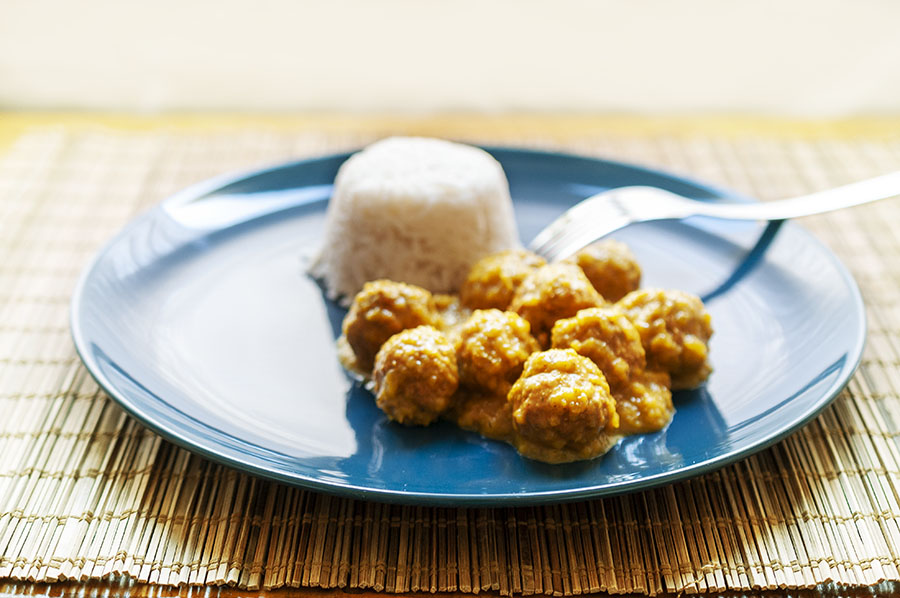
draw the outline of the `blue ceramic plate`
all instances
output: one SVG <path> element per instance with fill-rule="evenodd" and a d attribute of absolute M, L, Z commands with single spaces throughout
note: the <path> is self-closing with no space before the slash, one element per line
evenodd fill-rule
<path fill-rule="evenodd" d="M 771 444 L 810 420 L 844 387 L 860 359 L 865 333 L 864 309 L 854 280 L 828 250 L 796 225 L 775 226 L 702 220 L 636 225 L 615 235 L 632 247 L 645 271 L 644 285 L 680 288 L 705 297 L 716 331 L 710 346 L 715 371 L 704 388 L 675 394 L 676 415 L 668 428 L 658 433 L 626 438 L 601 460 L 553 466 L 522 459 L 512 448 L 443 423 L 427 428 L 406 428 L 388 422 L 365 391 L 341 370 L 333 345 L 345 311 L 323 297 L 320 287 L 304 273 L 303 259 L 318 247 L 332 181 L 346 154 L 284 165 L 255 173 L 203 183 L 176 195 L 131 223 L 100 252 L 83 276 L 72 302 L 72 332 L 83 362 L 104 389 L 132 414 L 165 437 L 197 453 L 247 471 L 316 490 L 369 499 L 436 504 L 524 504 L 610 495 L 658 485 L 709 471 Z M 669 175 L 622 164 L 565 155 L 493 148 L 508 177 L 524 242 L 574 202 L 605 188 L 633 184 L 652 185 L 707 201 L 735 195 Z"/>

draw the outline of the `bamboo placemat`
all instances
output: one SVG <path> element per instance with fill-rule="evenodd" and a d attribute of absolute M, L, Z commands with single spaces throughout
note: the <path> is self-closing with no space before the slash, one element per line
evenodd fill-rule
<path fill-rule="evenodd" d="M 166 443 L 124 413 L 98 389 L 77 359 L 68 332 L 68 301 L 78 275 L 97 247 L 138 212 L 188 184 L 224 172 L 355 147 L 386 133 L 423 131 L 422 126 L 392 127 L 363 133 L 251 127 L 215 131 L 37 126 L 18 134 L 0 158 L 0 578 L 35 581 L 94 580 L 117 574 L 159 584 L 230 584 L 250 589 L 288 586 L 384 589 L 388 592 L 493 590 L 502 594 L 669 593 L 813 587 L 824 582 L 860 586 L 900 579 L 900 231 L 900 202 L 892 201 L 806 220 L 804 224 L 835 250 L 859 281 L 868 309 L 869 341 L 862 365 L 845 392 L 816 420 L 778 445 L 715 473 L 651 491 L 601 500 L 528 508 L 431 508 L 381 504 L 331 497 L 254 478 L 207 461 Z M 500 137 L 431 129 L 426 131 L 475 141 L 562 149 L 656 166 L 702 178 L 765 199 L 796 194 L 900 169 L 900 135 L 870 131 L 864 135 L 653 132 L 628 133 L 619 129 L 560 138 L 508 131 Z"/>

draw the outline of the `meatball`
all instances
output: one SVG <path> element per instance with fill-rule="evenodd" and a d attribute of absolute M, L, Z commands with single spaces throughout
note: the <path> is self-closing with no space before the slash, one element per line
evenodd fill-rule
<path fill-rule="evenodd" d="M 472 311 L 461 304 L 458 296 L 447 294 L 434 294 L 433 298 L 437 310 L 439 322 L 436 327 L 445 332 L 457 329 L 468 319 Z"/>
<path fill-rule="evenodd" d="M 674 410 L 670 385 L 670 377 L 666 372 L 652 371 L 645 371 L 637 374 L 625 388 L 614 394 L 616 401 L 616 407 L 619 418 L 620 430 L 625 433 L 647 433 L 660 430 L 666 426 L 673 416 Z"/>
<path fill-rule="evenodd" d="M 627 246 L 620 242 L 612 240 L 604 240 L 586 247 L 564 261 L 575 264 L 581 268 L 596 290 L 609 302 L 616 302 L 628 293 L 639 288 L 641 277 L 641 269 L 635 257 Z"/>
<path fill-rule="evenodd" d="M 527 361 L 523 373 L 510 390 L 508 400 L 512 409 L 513 426 L 515 434 L 514 443 L 521 454 L 537 460 L 554 463 L 593 458 L 608 451 L 617 439 L 613 434 L 618 426 L 618 418 L 615 405 L 604 376 L 593 362 L 570 349 L 553 349 L 533 354 Z"/>
<path fill-rule="evenodd" d="M 492 310 L 476 310 L 460 329 L 458 333 L 457 360 L 459 371 L 460 384 L 471 389 L 501 395 L 505 397 L 510 387 L 521 374 L 524 363 L 531 353 L 540 350 L 537 341 L 531 336 L 529 323 L 515 313 Z"/>
<path fill-rule="evenodd" d="M 556 263 L 540 267 L 526 277 L 517 290 L 509 309 L 516 312 L 530 323 L 532 333 L 543 347 L 549 347 L 551 329 L 557 320 L 573 316 L 582 309 L 604 305 L 603 298 L 594 288 L 584 274 L 578 267 L 571 264 Z"/>
<path fill-rule="evenodd" d="M 553 348 L 570 348 L 593 361 L 603 373 L 613 392 L 627 387 L 632 375 L 644 369 L 645 365 L 645 352 L 641 343 L 641 338 L 634 325 L 623 312 L 613 307 L 581 309 L 574 317 L 557 321 L 552 330 L 551 339 Z"/>
<path fill-rule="evenodd" d="M 705 381 L 711 372 L 711 368 L 707 360 L 709 339 L 713 332 L 710 317 L 699 297 L 682 291 L 650 289 L 631 292 L 616 303 L 633 322 L 638 330 L 645 350 L 648 368 L 666 371 L 671 375 L 673 389 L 693 388 Z"/>
<path fill-rule="evenodd" d="M 475 432 L 487 438 L 504 441 L 511 442 L 513 437 L 512 411 L 506 396 L 494 394 L 483 394 L 466 390 L 459 392 L 453 406 L 446 416 L 463 429 Z"/>
<path fill-rule="evenodd" d="M 518 287 L 526 276 L 535 269 L 546 264 L 545 260 L 534 253 L 524 250 L 508 250 L 482 258 L 472 267 L 460 291 L 461 301 L 463 305 L 472 309 L 488 309 L 493 308 L 503 310 L 507 309 Z"/>
<path fill-rule="evenodd" d="M 400 332 L 383 344 L 376 357 L 373 375 L 376 403 L 391 420 L 410 425 L 428 425 L 451 407 L 454 394 L 458 386 L 458 374 L 454 348 L 451 342 L 438 330 L 430 326 L 422 326 Z"/>
<path fill-rule="evenodd" d="M 419 287 L 386 280 L 380 280 L 366 283 L 363 288 L 355 297 L 350 309 L 343 322 L 343 333 L 355 356 L 360 369 L 366 372 L 371 372 L 376 354 L 384 342 L 400 331 L 422 325 L 434 325 L 438 323 L 438 317 L 431 293 Z"/>

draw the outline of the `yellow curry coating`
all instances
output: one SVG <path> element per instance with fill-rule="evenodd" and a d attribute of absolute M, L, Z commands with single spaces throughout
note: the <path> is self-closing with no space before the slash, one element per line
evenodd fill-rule
<path fill-rule="evenodd" d="M 438 317 L 436 327 L 448 334 L 463 324 L 471 314 L 471 310 L 462 305 L 457 295 L 447 294 L 434 294 L 433 298 L 437 311 Z"/>
<path fill-rule="evenodd" d="M 695 387 L 706 380 L 712 370 L 708 362 L 708 341 L 712 334 L 711 319 L 702 302 L 697 296 L 682 291 L 672 290 L 647 289 L 631 292 L 616 303 L 634 323 L 640 334 L 646 355 L 648 368 L 670 373 L 673 389 L 685 389 Z"/>
<path fill-rule="evenodd" d="M 666 372 L 652 371 L 643 371 L 636 374 L 625 387 L 614 393 L 619 421 L 620 431 L 627 434 L 646 433 L 657 431 L 665 427 L 671 419 L 674 412 L 669 376 Z"/>
<path fill-rule="evenodd" d="M 478 392 L 461 389 L 453 406 L 446 416 L 457 424 L 460 428 L 476 432 L 487 438 L 504 441 L 511 442 L 513 437 L 512 410 L 505 394 L 483 394 Z"/>
<path fill-rule="evenodd" d="M 546 264 L 545 260 L 532 252 L 521 250 L 509 250 L 487 256 L 478 261 L 471 269 L 460 291 L 460 298 L 463 305 L 472 309 L 494 309 L 506 310 L 512 300 L 516 290 L 527 275 L 537 268 Z"/>
<path fill-rule="evenodd" d="M 597 291 L 609 302 L 616 302 L 628 293 L 635 290 L 639 287 L 642 273 L 640 266 L 630 249 L 623 243 L 613 240 L 603 240 L 586 247 L 564 261 L 578 265 L 583 271 Z"/>
<path fill-rule="evenodd" d="M 381 347 L 376 356 L 373 377 L 377 404 L 391 420 L 410 425 L 429 425 L 451 407 L 458 384 L 458 374 L 454 346 L 441 332 L 430 326 L 420 326 L 394 335 Z"/>
<path fill-rule="evenodd" d="M 376 354 L 383 344 L 393 335 L 405 329 L 413 328 L 420 325 L 436 325 L 439 321 L 432 295 L 429 291 L 416 286 L 387 280 L 378 280 L 366 283 L 361 291 L 356 295 L 342 326 L 344 336 L 354 353 L 360 368 L 364 371 L 371 371 Z"/>
<path fill-rule="evenodd" d="M 550 331 L 557 320 L 574 316 L 582 309 L 601 306 L 604 302 L 602 296 L 596 291 L 580 268 L 571 264 L 557 263 L 543 266 L 535 270 L 524 279 L 515 294 L 509 309 L 520 315 L 530 323 L 532 334 L 544 348 L 550 346 Z"/>
<path fill-rule="evenodd" d="M 531 336 L 529 323 L 513 312 L 505 312 L 494 309 L 488 310 L 476 310 L 458 331 L 457 360 L 459 370 L 460 384 L 471 389 L 504 396 L 521 373 L 524 363 L 530 354 L 539 350 L 538 342 Z"/>
<path fill-rule="evenodd" d="M 552 330 L 551 339 L 553 348 L 570 348 L 593 361 L 603 373 L 614 393 L 620 389 L 627 387 L 632 376 L 645 368 L 645 353 L 641 343 L 641 338 L 634 325 L 622 311 L 611 306 L 580 310 L 574 317 L 558 320 Z"/>
<path fill-rule="evenodd" d="M 515 446 L 524 456 L 547 462 L 556 463 L 593 458 L 606 452 L 615 441 L 613 435 L 618 426 L 615 402 L 603 375 L 593 362 L 570 349 L 552 349 L 532 354 L 526 363 L 523 373 L 510 390 L 508 400 L 512 409 Z"/>

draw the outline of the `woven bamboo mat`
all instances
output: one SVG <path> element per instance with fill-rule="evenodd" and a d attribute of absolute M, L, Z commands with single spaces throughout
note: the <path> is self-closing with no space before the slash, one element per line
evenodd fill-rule
<path fill-rule="evenodd" d="M 251 128 L 216 132 L 130 131 L 60 127 L 28 130 L 0 156 L 0 579 L 38 581 L 99 579 L 113 574 L 161 584 L 230 584 L 250 589 L 288 586 L 384 589 L 388 592 L 493 590 L 502 594 L 679 593 L 812 587 L 829 582 L 859 586 L 900 579 L 900 202 L 894 201 L 806 220 L 805 225 L 834 249 L 856 276 L 867 303 L 870 331 L 863 363 L 845 392 L 815 421 L 774 447 L 718 472 L 655 490 L 608 499 L 531 508 L 425 508 L 363 502 L 304 491 L 241 474 L 175 448 L 135 422 L 99 390 L 76 357 L 67 329 L 68 301 L 78 274 L 97 248 L 136 213 L 186 185 L 215 174 L 359 146 L 376 136 Z M 900 136 L 844 136 L 629 134 L 618 132 L 567 140 L 563 149 L 661 167 L 712 181 L 764 199 L 805 192 L 900 169 Z M 560 148 L 553 139 L 510 135 L 503 139 L 470 137 L 472 141 Z"/>

